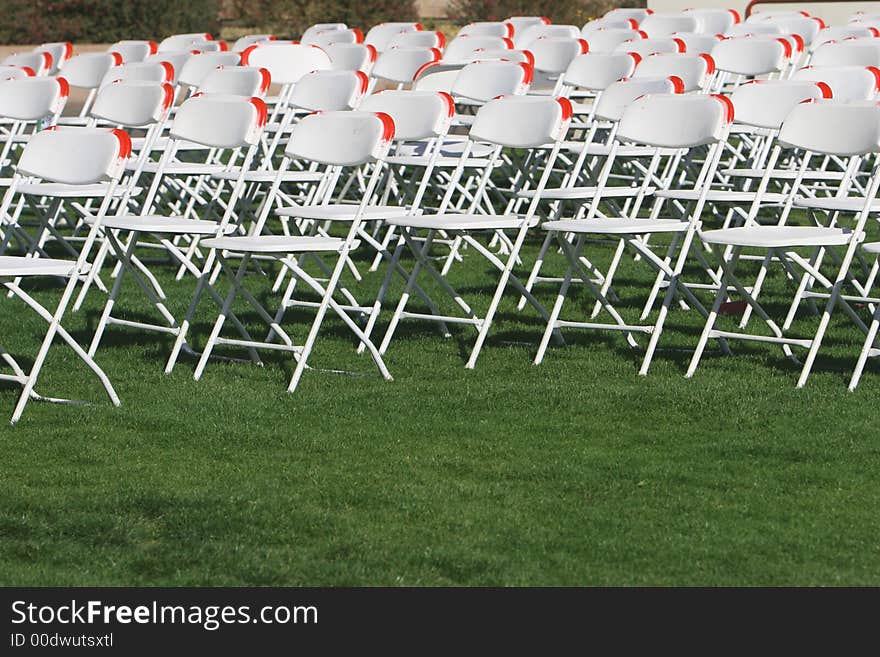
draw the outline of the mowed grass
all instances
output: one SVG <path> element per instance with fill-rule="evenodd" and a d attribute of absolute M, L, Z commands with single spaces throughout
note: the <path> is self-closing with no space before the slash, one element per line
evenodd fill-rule
<path fill-rule="evenodd" d="M 880 377 L 873 362 L 855 395 L 845 385 L 863 337 L 842 314 L 836 315 L 814 375 L 804 390 L 794 386 L 799 369 L 771 345 L 734 343 L 735 356 L 723 358 L 712 344 L 694 380 L 682 376 L 702 322 L 695 311 L 673 311 L 649 377 L 637 376 L 640 355 L 628 349 L 620 333 L 567 331 L 568 346 L 551 348 L 542 366 L 531 364 L 544 325 L 533 312 L 516 312 L 516 294 L 509 293 L 475 371 L 463 368 L 474 334 L 468 327 L 453 327 L 453 338 L 443 339 L 430 324 L 405 321 L 386 358 L 395 381 L 381 380 L 338 320 L 329 318 L 311 361 L 316 368 L 356 368 L 364 377 L 309 370 L 294 396 L 285 391 L 292 369 L 289 359 L 269 353 L 264 367 L 213 361 L 200 382 L 192 381 L 194 361 L 185 356 L 171 376 L 161 374 L 170 345 L 168 336 L 110 327 L 99 357 L 124 402 L 113 409 L 85 368 L 64 345 L 55 346 L 38 388 L 43 393 L 95 400 L 97 405 L 78 408 L 33 402 L 16 428 L 7 426 L 18 390 L 0 386 L 2 468 L 0 491 L 0 585 L 852 585 L 880 583 L 880 446 L 875 409 Z M 29 364 L 44 328 L 15 301 L 0 301 L 0 344 Z M 471 251 L 450 277 L 483 310 L 492 291 L 493 272 Z M 619 276 L 622 305 L 633 320 L 652 275 L 628 257 Z M 66 322 L 86 344 L 104 297 L 95 291 L 84 309 Z M 169 266 L 157 266 L 176 313 L 185 309 L 193 284 L 174 282 Z M 785 312 L 785 278 L 775 269 L 766 296 L 774 310 Z M 193 342 L 201 345 L 217 310 L 208 299 L 201 306 Z M 138 290 L 130 285 L 120 307 L 136 318 L 145 306 Z M 269 278 L 254 273 L 248 283 L 270 306 Z M 353 290 L 370 301 L 381 277 L 371 273 Z M 309 313 L 291 313 L 288 325 L 302 340 Z M 567 306 L 563 316 L 574 319 L 591 304 L 583 297 Z M 57 288 L 46 281 L 35 286 L 42 300 L 57 299 Z M 807 336 L 817 319 L 805 312 L 797 325 Z M 260 321 L 240 303 L 241 314 L 260 336 Z M 597 262 L 608 261 L 610 246 L 593 247 Z M 539 297 L 552 304 L 556 286 L 543 285 Z M 531 263 L 540 237 L 537 230 L 524 256 Z M 554 254 L 549 267 L 559 273 L 563 258 Z"/>

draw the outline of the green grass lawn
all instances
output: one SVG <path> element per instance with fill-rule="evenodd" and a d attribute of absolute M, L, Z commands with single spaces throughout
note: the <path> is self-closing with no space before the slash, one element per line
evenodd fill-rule
<path fill-rule="evenodd" d="M 570 333 L 567 347 L 552 347 L 540 368 L 530 363 L 543 326 L 533 314 L 515 312 L 516 296 L 510 293 L 475 371 L 463 368 L 473 332 L 461 326 L 445 341 L 431 326 L 411 321 L 403 325 L 386 357 L 395 381 L 385 382 L 357 355 L 340 321 L 329 320 L 311 360 L 317 368 L 358 368 L 366 377 L 308 371 L 295 395 L 285 393 L 292 367 L 281 355 L 268 354 L 265 368 L 226 362 L 211 363 L 201 383 L 192 381 L 193 360 L 185 357 L 171 376 L 162 375 L 168 337 L 111 327 L 99 356 L 124 402 L 114 409 L 83 366 L 64 345 L 54 349 L 38 390 L 100 401 L 89 408 L 33 403 L 17 428 L 7 425 L 18 389 L 1 386 L 0 585 L 693 585 L 880 584 L 880 444 L 873 404 L 880 390 L 877 364 L 870 364 L 858 392 L 850 394 L 845 386 L 863 337 L 842 314 L 836 317 L 814 374 L 804 390 L 794 389 L 798 369 L 770 345 L 735 343 L 735 357 L 720 357 L 713 344 L 693 381 L 682 376 L 701 324 L 696 312 L 673 312 L 649 377 L 637 376 L 639 358 L 617 333 Z M 34 354 L 43 326 L 16 302 L 0 301 L 0 344 L 25 361 Z M 451 278 L 484 308 L 491 290 L 490 271 L 470 252 Z M 635 310 L 651 276 L 630 258 L 619 276 L 624 306 Z M 85 308 L 66 323 L 86 343 L 104 298 L 94 292 Z M 176 310 L 186 308 L 192 284 L 173 284 L 169 268 L 158 267 Z M 200 345 L 216 312 L 209 300 L 202 306 L 194 341 Z M 767 295 L 784 308 L 784 280 L 776 271 Z M 143 306 L 139 293 L 132 286 L 121 307 L 133 311 Z M 368 300 L 379 283 L 371 274 L 356 289 Z M 253 274 L 249 284 L 268 300 L 268 279 Z M 805 314 L 798 324 L 808 336 L 817 320 Z M 57 299 L 54 287 L 43 282 L 39 298 Z M 301 337 L 307 315 L 290 315 Z M 541 299 L 552 303 L 555 287 L 542 286 Z"/>

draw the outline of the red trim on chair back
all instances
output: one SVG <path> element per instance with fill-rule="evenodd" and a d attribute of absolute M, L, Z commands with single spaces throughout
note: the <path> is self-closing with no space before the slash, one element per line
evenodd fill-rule
<path fill-rule="evenodd" d="M 27 77 L 35 77 L 36 75 L 35 71 L 31 68 L 26 66 L 21 66 L 23 67 L 19 67 L 20 69 L 24 71 Z"/>
<path fill-rule="evenodd" d="M 880 91 L 880 68 L 878 68 L 873 66 L 869 66 L 865 68 L 874 75 L 875 81 L 875 92 Z"/>
<path fill-rule="evenodd" d="M 51 70 L 53 63 L 53 59 L 51 54 L 45 51 L 41 53 L 43 57 L 44 67 L 47 70 Z"/>
<path fill-rule="evenodd" d="M 148 46 L 149 54 L 153 54 L 157 53 L 158 49 L 158 44 L 154 41 L 150 40 L 152 41 L 148 41 Z"/>
<path fill-rule="evenodd" d="M 638 66 L 641 62 L 642 58 L 640 54 L 635 52 L 628 52 L 627 54 L 633 59 L 634 63 L 634 68 Z"/>
<path fill-rule="evenodd" d="M 446 44 L 446 38 L 444 33 L 440 31 L 435 32 L 437 38 L 438 48 L 445 48 Z"/>
<path fill-rule="evenodd" d="M 173 65 L 169 62 L 165 61 L 161 61 L 160 64 L 165 71 L 166 78 L 165 82 L 169 82 L 173 81 L 175 73 Z"/>
<path fill-rule="evenodd" d="M 524 70 L 522 83 L 525 85 L 530 85 L 534 78 L 534 70 L 533 66 L 525 62 L 520 62 L 519 65 Z"/>
<path fill-rule="evenodd" d="M 248 100 L 255 108 L 257 112 L 257 125 L 260 129 L 266 124 L 268 117 L 268 110 L 266 104 L 261 98 L 252 97 Z"/>
<path fill-rule="evenodd" d="M 271 76 L 270 71 L 264 68 L 260 68 L 259 71 L 261 76 L 260 93 L 266 93 L 271 83 Z"/>
<path fill-rule="evenodd" d="M 686 43 L 681 39 L 679 38 L 673 38 L 672 40 L 675 42 L 678 48 L 678 52 L 681 53 L 685 53 L 687 49 Z"/>
<path fill-rule="evenodd" d="M 455 113 L 455 105 L 453 97 L 449 93 L 442 91 L 438 91 L 438 95 L 446 102 L 448 110 L 448 116 L 453 117 Z"/>
<path fill-rule="evenodd" d="M 67 80 L 62 77 L 56 77 L 59 87 L 59 94 L 61 98 L 66 98 L 69 94 L 69 84 Z"/>
<path fill-rule="evenodd" d="M 258 46 L 255 44 L 247 47 L 241 54 L 241 64 L 244 66 L 249 64 L 249 59 L 250 55 Z"/>
<path fill-rule="evenodd" d="M 369 77 L 363 71 L 357 70 L 355 74 L 359 81 L 359 95 L 361 96 L 365 95 L 368 89 L 369 81 Z"/>
<path fill-rule="evenodd" d="M 112 129 L 111 131 L 117 139 L 119 143 L 118 158 L 126 161 L 130 156 L 132 151 L 132 144 L 130 136 L 126 131 L 116 128 L 118 129 Z"/>
<path fill-rule="evenodd" d="M 123 58 L 121 54 L 112 50 L 109 54 L 110 54 L 113 59 L 113 66 L 119 66 L 123 64 Z"/>
<path fill-rule="evenodd" d="M 815 83 L 820 90 L 824 99 L 832 99 L 833 95 L 831 87 L 827 83 L 819 81 Z"/>
<path fill-rule="evenodd" d="M 368 59 L 370 63 L 375 63 L 377 56 L 377 52 L 376 47 L 368 43 L 366 46 L 368 53 Z"/>
<path fill-rule="evenodd" d="M 712 97 L 719 101 L 724 106 L 725 110 L 725 119 L 728 124 L 732 123 L 734 119 L 734 106 L 731 100 L 726 96 L 719 94 L 712 94 Z"/>
<path fill-rule="evenodd" d="M 166 82 L 162 84 L 164 94 L 162 106 L 164 111 L 166 111 L 170 108 L 174 101 L 175 96 L 174 89 L 171 84 Z"/>
<path fill-rule="evenodd" d="M 63 56 L 62 54 L 63 61 L 69 60 L 73 53 L 73 44 L 69 42 L 65 42 L 65 46 Z"/>
<path fill-rule="evenodd" d="M 734 20 L 734 24 L 739 24 L 742 20 L 740 14 L 736 10 L 732 9 L 728 9 L 727 11 L 733 16 Z"/>
<path fill-rule="evenodd" d="M 513 50 L 514 46 L 513 42 L 510 38 L 504 37 L 501 39 L 508 50 Z"/>
<path fill-rule="evenodd" d="M 560 105 L 562 113 L 562 122 L 570 120 L 573 116 L 573 107 L 570 100 L 564 97 L 556 98 L 557 103 Z"/>
<path fill-rule="evenodd" d="M 788 59 L 790 59 L 792 54 L 792 46 L 789 40 L 785 38 L 777 38 L 776 40 L 783 45 L 784 52 L 784 56 Z"/>
<path fill-rule="evenodd" d="M 710 54 L 706 53 L 702 53 L 698 56 L 706 61 L 706 74 L 710 75 L 714 73 L 716 69 L 716 65 L 714 59 Z"/>
<path fill-rule="evenodd" d="M 589 45 L 587 41 L 581 38 L 577 40 L 579 44 L 581 49 L 581 54 L 585 54 L 589 52 Z"/>
<path fill-rule="evenodd" d="M 668 80 L 672 83 L 673 87 L 673 93 L 678 94 L 683 94 L 685 90 L 684 82 L 680 77 L 672 75 L 674 76 L 669 76 Z"/>
<path fill-rule="evenodd" d="M 356 28 L 352 28 L 352 32 L 355 37 L 355 43 L 363 43 L 364 39 L 364 35 L 361 29 Z"/>
<path fill-rule="evenodd" d="M 380 119 L 383 125 L 383 129 L 382 140 L 385 142 L 389 142 L 393 140 L 395 132 L 395 125 L 391 116 L 383 112 L 376 112 L 375 116 Z"/>

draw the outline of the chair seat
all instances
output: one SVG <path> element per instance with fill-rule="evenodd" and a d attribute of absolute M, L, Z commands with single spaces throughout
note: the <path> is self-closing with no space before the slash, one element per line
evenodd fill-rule
<path fill-rule="evenodd" d="M 389 220 L 390 224 L 403 227 L 455 231 L 482 230 L 517 229 L 522 226 L 524 218 L 516 215 L 462 214 L 434 214 L 432 215 L 419 215 L 396 218 Z M 530 225 L 535 225 L 538 220 L 534 218 L 529 221 Z"/>
<path fill-rule="evenodd" d="M 266 254 L 280 254 L 310 252 L 339 252 L 344 243 L 343 239 L 318 236 L 300 236 L 265 235 L 261 236 L 236 236 L 212 238 L 202 241 L 201 245 L 207 248 L 217 249 L 241 253 Z M 359 246 L 359 241 L 354 240 L 352 248 Z"/>
<path fill-rule="evenodd" d="M 848 229 L 805 226 L 761 226 L 757 225 L 706 231 L 701 233 L 700 238 L 707 243 L 746 247 L 769 248 L 846 245 L 852 237 L 852 231 Z"/>
<path fill-rule="evenodd" d="M 282 174 L 282 180 L 289 182 L 309 182 L 322 180 L 323 172 L 303 171 L 287 171 Z M 249 171 L 245 173 L 244 178 L 245 182 L 273 182 L 278 175 L 278 171 L 266 170 L 259 171 Z M 230 170 L 224 170 L 212 175 L 213 178 L 225 180 L 237 180 L 240 174 L 240 169 L 234 169 Z"/>
<path fill-rule="evenodd" d="M 818 198 L 797 196 L 794 201 L 794 205 L 799 207 L 835 211 L 853 212 L 858 213 L 864 208 L 865 202 L 865 197 L 844 197 L 840 198 L 828 197 L 820 197 Z M 876 212 L 880 211 L 880 200 L 873 199 L 870 206 L 870 212 Z"/>
<path fill-rule="evenodd" d="M 642 219 L 615 218 L 611 219 L 570 219 L 546 222 L 542 225 L 542 229 L 560 232 L 569 232 L 585 234 L 641 234 L 682 232 L 687 230 L 688 222 L 675 219 Z"/>
<path fill-rule="evenodd" d="M 564 200 L 591 199 L 598 195 L 599 188 L 595 186 L 576 186 L 569 188 L 553 188 L 545 189 L 541 195 L 542 199 L 553 200 Z M 602 191 L 602 198 L 621 198 L 634 197 L 639 193 L 640 187 L 616 186 L 607 186 Z M 536 195 L 534 190 L 519 192 L 518 196 L 525 198 L 532 198 Z M 654 193 L 655 187 L 649 187 L 646 193 L 649 195 Z"/>
<path fill-rule="evenodd" d="M 32 258 L 20 256 L 0 256 L 0 277 L 55 276 L 68 277 L 72 275 L 76 268 L 76 262 L 68 260 L 43 258 Z M 88 269 L 87 264 L 84 270 Z"/>
<path fill-rule="evenodd" d="M 351 204 L 330 204 L 326 205 L 312 205 L 306 206 L 294 205 L 277 210 L 276 214 L 281 216 L 320 220 L 351 221 L 355 218 L 358 206 Z M 405 216 L 409 213 L 409 209 L 399 206 L 377 206 L 366 206 L 362 219 L 368 220 L 385 220 Z"/>
<path fill-rule="evenodd" d="M 43 196 L 59 198 L 102 198 L 106 196 L 109 189 L 109 184 L 101 183 L 82 185 L 72 185 L 60 183 L 25 183 L 18 186 L 18 191 L 25 194 L 37 196 Z M 122 196 L 126 191 L 125 186 L 117 186 L 114 190 L 113 197 Z M 141 189 L 136 187 L 132 195 L 140 194 Z"/>
<path fill-rule="evenodd" d="M 866 243 L 862 245 L 863 250 L 869 253 L 876 254 L 880 254 L 880 242 L 869 242 L 871 243 Z"/>
<path fill-rule="evenodd" d="M 751 203 L 755 197 L 755 192 L 740 190 L 717 190 L 710 190 L 707 196 L 707 201 L 719 203 Z M 702 193 L 700 190 L 686 189 L 675 189 L 673 190 L 660 190 L 655 193 L 656 197 L 687 201 L 696 201 Z M 787 198 L 787 194 L 775 193 L 765 193 L 762 198 L 762 203 L 784 203 Z"/>
<path fill-rule="evenodd" d="M 171 217 L 155 215 L 140 216 L 134 215 L 115 217 L 106 217 L 101 225 L 107 228 L 143 232 L 165 234 L 215 235 L 220 227 L 216 221 L 197 220 L 176 216 Z M 234 226 L 226 226 L 223 232 L 228 233 L 234 230 Z"/>

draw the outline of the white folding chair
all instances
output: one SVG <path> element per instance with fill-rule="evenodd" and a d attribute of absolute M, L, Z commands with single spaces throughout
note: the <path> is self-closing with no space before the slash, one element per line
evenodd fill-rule
<path fill-rule="evenodd" d="M 334 44 L 327 47 L 326 51 L 331 61 L 331 65 L 334 70 L 359 70 L 369 75 L 377 59 L 377 52 L 374 46 L 367 44 Z"/>
<path fill-rule="evenodd" d="M 122 40 L 111 45 L 107 50 L 109 52 L 116 52 L 121 56 L 125 64 L 142 62 L 149 56 L 156 53 L 158 49 L 158 45 L 154 41 L 144 40 Z"/>
<path fill-rule="evenodd" d="M 114 194 L 108 192 L 94 216 L 92 227 L 78 258 L 74 261 L 16 256 L 0 256 L 0 281 L 7 290 L 32 310 L 49 325 L 30 371 L 26 372 L 8 352 L 0 348 L 0 357 L 13 371 L 13 375 L 1 374 L 0 379 L 22 385 L 22 390 L 11 420 L 14 425 L 21 417 L 28 402 L 32 399 L 61 402 L 65 400 L 42 397 L 35 392 L 35 387 L 50 348 L 56 336 L 60 337 L 97 376 L 114 405 L 119 405 L 119 399 L 105 373 L 62 326 L 63 319 L 80 277 L 87 271 L 90 254 Z M 122 173 L 130 151 L 129 135 L 120 130 L 77 128 L 62 128 L 57 130 L 38 132 L 26 145 L 12 181 L 0 205 L 0 215 L 6 214 L 19 193 L 18 188 L 26 178 L 36 178 L 45 182 L 67 185 L 90 185 L 107 182 L 111 191 Z M 63 291 L 54 311 L 45 307 L 14 281 L 38 277 L 47 277 L 67 279 Z"/>
<path fill-rule="evenodd" d="M 364 44 L 373 46 L 378 53 L 380 53 L 388 49 L 388 45 L 395 36 L 403 32 L 420 31 L 424 28 L 419 23 L 405 22 L 387 22 L 375 25 L 366 34 L 364 40 Z"/>

